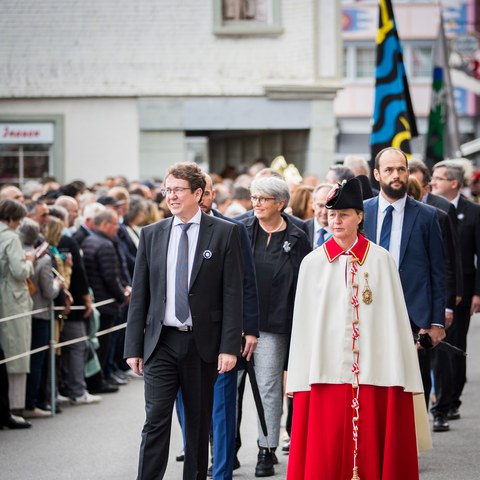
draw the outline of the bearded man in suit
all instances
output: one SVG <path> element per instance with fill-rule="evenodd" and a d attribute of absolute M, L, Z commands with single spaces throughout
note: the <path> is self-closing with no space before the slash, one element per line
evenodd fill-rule
<path fill-rule="evenodd" d="M 393 257 L 398 269 L 412 329 L 415 334 L 429 334 L 435 346 L 445 337 L 445 260 L 443 250 L 443 241 L 436 209 L 407 197 L 407 185 L 409 173 L 407 157 L 401 150 L 389 146 L 376 155 L 374 175 L 380 186 L 380 195 L 364 202 L 365 221 L 365 234 L 368 239 L 387 249 Z M 430 368 L 430 356 L 428 351 L 419 351 L 419 358 L 427 406 L 429 393 L 431 389 Z"/>

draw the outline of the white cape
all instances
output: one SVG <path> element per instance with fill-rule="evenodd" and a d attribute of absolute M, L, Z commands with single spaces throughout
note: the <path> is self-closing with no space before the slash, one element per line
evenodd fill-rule
<path fill-rule="evenodd" d="M 352 347 L 352 324 L 353 316 L 351 275 L 345 272 L 346 255 L 342 255 L 329 263 L 326 245 L 307 255 L 301 264 L 295 302 L 286 391 L 290 393 L 309 390 L 312 384 L 336 384 L 353 383 L 352 367 L 353 358 Z M 370 242 L 364 264 L 357 263 L 359 288 L 359 359 L 359 383 L 380 386 L 401 386 L 406 392 L 423 393 L 419 364 L 399 276 L 393 259 L 386 250 Z M 371 304 L 366 304 L 361 297 L 365 284 L 365 272 L 368 273 L 368 283 L 372 293 L 373 300 Z"/>

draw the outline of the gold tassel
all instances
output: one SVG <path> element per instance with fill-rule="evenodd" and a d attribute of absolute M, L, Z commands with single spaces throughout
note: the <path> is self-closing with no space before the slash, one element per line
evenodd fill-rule
<path fill-rule="evenodd" d="M 352 480 L 360 480 L 360 478 L 358 474 L 358 467 L 354 467 L 353 469 L 353 473 Z"/>

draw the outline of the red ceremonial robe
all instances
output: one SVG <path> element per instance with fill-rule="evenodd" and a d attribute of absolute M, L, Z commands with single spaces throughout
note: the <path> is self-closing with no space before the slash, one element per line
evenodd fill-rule
<path fill-rule="evenodd" d="M 353 287 L 349 274 L 345 275 L 345 256 L 334 240 L 330 239 L 324 246 L 306 257 L 300 273 L 296 302 L 302 302 L 302 307 L 296 308 L 291 355 L 286 389 L 294 395 L 294 407 L 287 480 L 350 480 L 355 477 L 364 480 L 418 480 L 418 461 L 413 402 L 413 392 L 421 391 L 421 382 L 407 315 L 403 320 L 404 296 L 397 293 L 387 300 L 398 298 L 391 306 L 399 314 L 393 321 L 401 324 L 400 331 L 389 330 L 394 338 L 372 344 L 367 351 L 360 341 L 359 379 L 358 396 L 352 384 L 343 380 L 345 371 L 315 370 L 317 362 L 310 363 L 319 347 L 305 341 L 305 335 L 314 335 L 319 331 L 320 336 L 327 335 L 331 345 L 338 336 L 342 345 L 352 327 L 346 318 L 344 326 L 338 308 L 341 286 L 332 284 L 332 278 L 346 279 L 346 289 Z M 381 298 L 386 290 L 401 288 L 396 269 L 388 253 L 359 235 L 357 242 L 350 252 L 350 256 L 355 258 L 359 274 L 353 283 L 360 282 L 360 273 L 368 271 L 368 277 L 373 295 L 373 303 L 360 306 L 359 339 L 378 335 L 378 327 L 375 322 L 389 323 L 392 319 L 385 320 Z M 305 318 L 305 302 L 318 303 L 318 288 L 328 288 L 325 296 L 335 302 L 336 307 L 324 308 L 316 304 L 317 318 Z M 355 442 L 352 403 L 356 397 L 359 403 L 357 427 L 357 459 L 358 477 L 353 476 Z M 319 357 L 337 355 L 348 365 L 348 356 L 335 350 L 325 352 L 329 347 L 324 343 Z M 395 378 L 388 372 L 398 372 L 404 370 L 390 385 L 386 377 Z M 401 350 L 389 357 L 395 346 L 389 342 L 400 342 Z M 323 319 L 333 308 L 335 315 L 323 325 Z M 352 316 L 352 306 L 345 306 L 345 318 Z M 337 277 L 331 277 L 331 268 L 337 268 Z M 398 352 L 407 350 L 406 358 L 401 358 Z M 362 370 L 368 382 L 362 384 Z M 300 291 L 305 281 L 305 295 Z M 321 281 L 322 272 L 329 278 Z M 302 360 L 304 368 L 301 373 L 299 367 Z M 302 323 L 295 331 L 295 322 Z M 378 384 L 369 384 L 375 378 Z M 342 377 L 336 382 L 335 375 Z"/>

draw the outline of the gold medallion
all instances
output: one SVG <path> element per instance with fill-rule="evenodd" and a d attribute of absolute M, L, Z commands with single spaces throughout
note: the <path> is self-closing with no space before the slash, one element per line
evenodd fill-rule
<path fill-rule="evenodd" d="M 373 299 L 373 295 L 368 283 L 368 272 L 364 272 L 365 285 L 362 292 L 362 299 L 364 303 L 368 305 L 372 303 Z"/>

